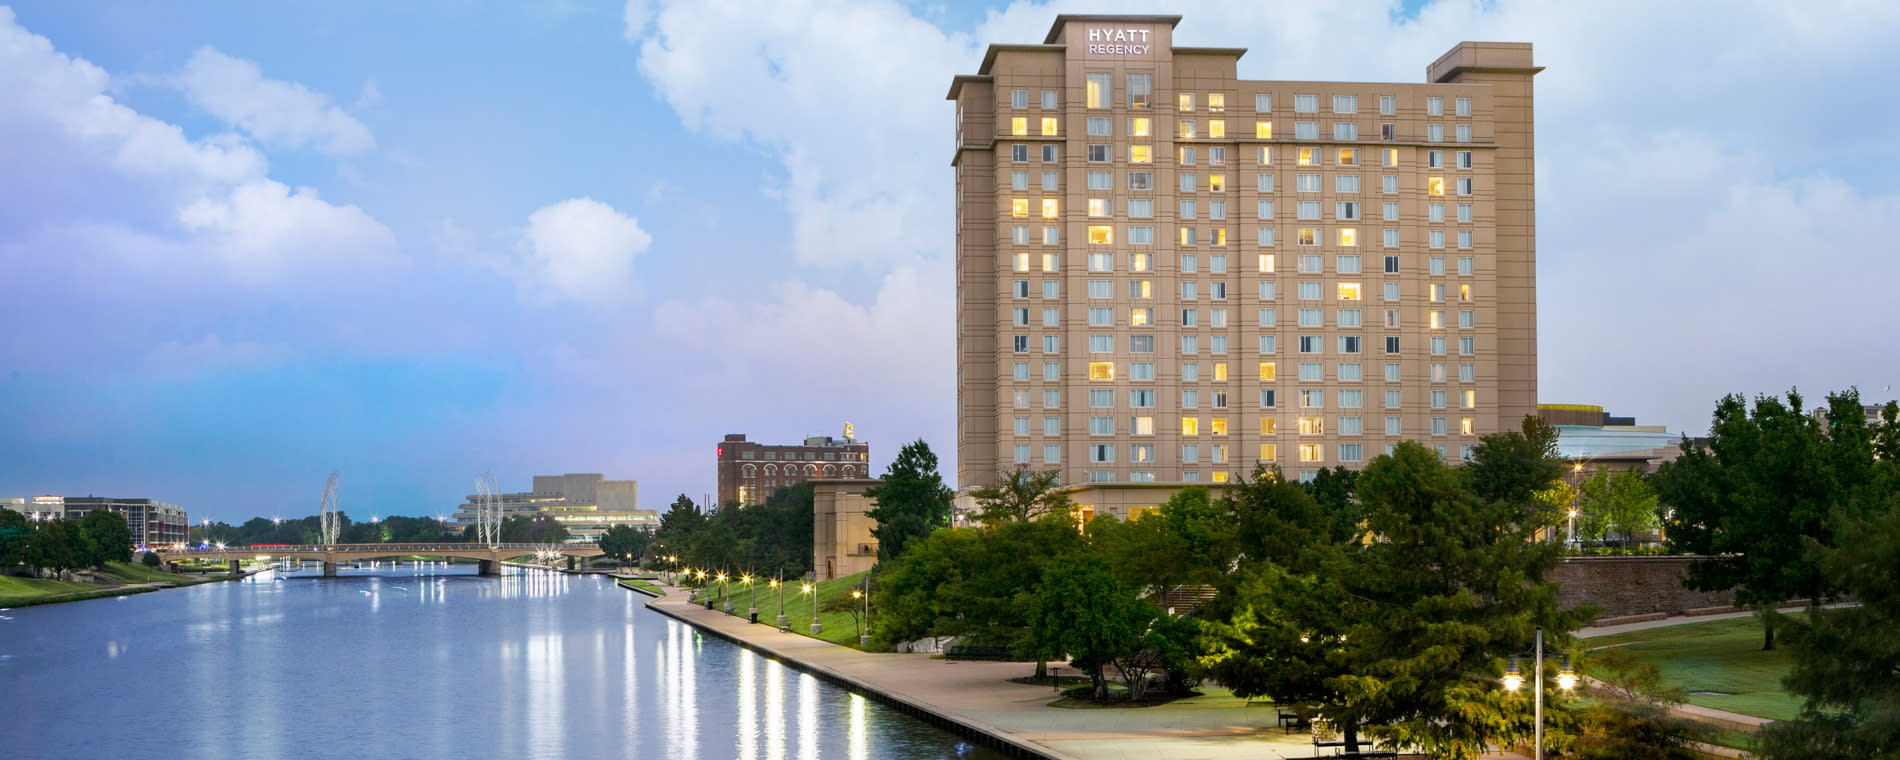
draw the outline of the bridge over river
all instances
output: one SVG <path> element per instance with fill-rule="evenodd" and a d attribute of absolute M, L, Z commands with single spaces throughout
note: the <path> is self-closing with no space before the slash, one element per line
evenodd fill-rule
<path fill-rule="evenodd" d="M 377 543 L 359 544 L 272 545 L 243 547 L 160 549 L 156 552 L 162 561 L 173 562 L 196 559 L 227 560 L 235 573 L 241 560 L 257 558 L 284 559 L 321 562 L 325 577 L 335 577 L 339 563 L 403 556 L 422 555 L 478 560 L 480 575 L 498 575 L 501 563 L 514 558 L 565 556 L 569 569 L 574 569 L 579 559 L 605 555 L 596 543 L 539 544 L 519 543 L 485 544 L 456 543 Z"/>

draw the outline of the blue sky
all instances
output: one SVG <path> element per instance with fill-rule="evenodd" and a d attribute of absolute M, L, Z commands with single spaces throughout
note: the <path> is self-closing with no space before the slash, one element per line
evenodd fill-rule
<path fill-rule="evenodd" d="M 537 473 L 592 471 L 641 480 L 645 507 L 713 490 L 712 447 L 725 432 L 783 441 L 855 424 L 881 466 L 903 441 L 924 437 L 954 470 L 949 76 L 976 70 L 984 43 L 1039 41 L 1056 12 L 1154 12 L 1140 3 L 561 2 L 528 4 L 441 0 L 403 3 L 23 2 L 0 8 L 0 334 L 0 495 L 89 494 L 161 497 L 216 519 L 314 512 L 326 473 L 343 471 L 343 505 L 354 513 L 423 514 L 450 510 L 483 471 L 513 490 Z M 1859 387 L 1872 399 L 1900 380 L 1891 296 L 1900 213 L 1895 102 L 1866 88 L 1900 78 L 1900 5 L 1839 3 L 1344 2 L 1300 5 L 1173 2 L 1182 44 L 1250 47 L 1240 73 L 1251 78 L 1417 81 L 1427 63 L 1460 39 L 1531 40 L 1538 62 L 1541 382 L 1544 401 L 1601 404 L 1648 422 L 1699 432 L 1720 394 Z"/>

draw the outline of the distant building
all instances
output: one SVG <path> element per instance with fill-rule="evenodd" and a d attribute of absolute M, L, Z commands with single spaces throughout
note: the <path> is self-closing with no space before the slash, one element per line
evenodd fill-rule
<path fill-rule="evenodd" d="M 59 514 L 68 520 L 80 520 L 89 512 L 103 509 L 122 515 L 126 520 L 136 544 L 146 546 L 166 546 L 186 542 L 189 520 L 186 510 L 181 506 L 146 498 L 70 497 L 34 496 L 35 507 L 52 507 L 57 499 L 59 509 L 43 511 Z"/>
<path fill-rule="evenodd" d="M 727 434 L 716 448 L 718 493 L 716 505 L 733 504 L 747 506 L 760 504 L 777 489 L 812 480 L 866 478 L 871 474 L 868 461 L 869 443 L 855 439 L 852 426 L 847 422 L 843 439 L 822 436 L 805 438 L 801 445 L 778 445 L 749 442 L 744 434 Z"/>
<path fill-rule="evenodd" d="M 609 528 L 622 525 L 651 530 L 657 530 L 659 519 L 658 511 L 638 509 L 638 488 L 636 480 L 607 480 L 599 473 L 572 473 L 562 475 L 534 476 L 531 492 L 498 494 L 502 518 L 548 516 L 564 525 L 568 530 L 570 543 L 595 543 Z M 477 520 L 479 494 L 470 494 L 455 514 L 455 522 L 464 526 L 474 524 Z"/>
<path fill-rule="evenodd" d="M 1866 425 L 1873 426 L 1881 423 L 1885 404 L 1863 404 L 1863 412 Z M 1820 404 L 1810 412 L 1817 421 L 1826 422 L 1828 408 L 1824 399 Z"/>
<path fill-rule="evenodd" d="M 1617 471 L 1634 469 L 1649 472 L 1663 462 L 1675 460 L 1681 453 L 1680 444 L 1686 434 L 1679 431 L 1670 431 L 1664 426 L 1638 426 L 1633 417 L 1618 417 L 1605 412 L 1602 406 L 1563 404 L 1538 404 L 1538 416 L 1559 431 L 1558 455 L 1571 463 L 1571 480 L 1575 483 L 1587 479 L 1600 470 Z"/>

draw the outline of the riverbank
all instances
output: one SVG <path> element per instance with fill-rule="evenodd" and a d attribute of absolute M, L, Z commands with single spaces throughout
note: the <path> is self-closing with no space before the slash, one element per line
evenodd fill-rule
<path fill-rule="evenodd" d="M 649 609 L 900 709 L 1021 757 L 1057 760 L 1248 760 L 1305 758 L 1319 755 L 1308 734 L 1281 732 L 1272 706 L 1231 699 L 1193 699 L 1152 707 L 1078 710 L 1050 706 L 1058 698 L 1050 687 L 1012 683 L 1010 679 L 1033 674 L 1031 663 L 942 660 L 927 654 L 868 653 L 689 604 L 682 593 L 670 589 L 668 596 L 648 601 Z"/>
<path fill-rule="evenodd" d="M 109 569 L 95 573 L 120 580 L 118 584 L 103 584 L 8 576 L 0 576 L 0 609 L 26 607 L 122 596 L 243 578 L 258 571 L 252 570 L 233 575 L 190 576 L 157 571 L 128 563 L 109 563 Z"/>

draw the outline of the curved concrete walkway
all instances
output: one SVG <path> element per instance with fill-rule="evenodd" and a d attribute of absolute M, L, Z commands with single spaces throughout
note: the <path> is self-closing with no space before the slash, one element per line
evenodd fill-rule
<path fill-rule="evenodd" d="M 1034 666 L 1022 663 L 941 660 L 926 654 L 867 653 L 689 604 L 686 590 L 669 587 L 667 596 L 647 602 L 651 609 L 819 675 L 930 714 L 975 733 L 987 735 L 1037 755 L 1062 760 L 1270 760 L 1330 754 L 1334 751 L 1316 752 L 1308 733 L 1282 733 L 1271 706 L 1170 705 L 1142 708 L 1069 709 L 1048 706 L 1056 697 L 1051 687 L 1016 684 L 1008 679 L 1032 675 Z M 1520 758 L 1513 754 L 1495 754 L 1488 757 Z"/>

